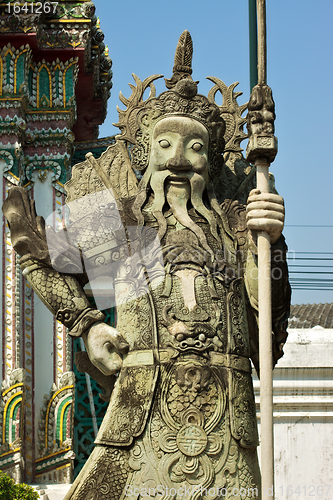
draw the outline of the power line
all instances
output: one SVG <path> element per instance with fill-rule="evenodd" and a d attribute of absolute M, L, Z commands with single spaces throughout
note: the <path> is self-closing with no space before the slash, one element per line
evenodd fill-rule
<path fill-rule="evenodd" d="M 294 274 L 325 274 L 325 277 L 328 274 L 333 274 L 333 272 L 331 271 L 290 271 Z"/>
<path fill-rule="evenodd" d="M 293 290 L 310 291 L 333 291 L 333 288 L 327 288 L 309 287 L 301 287 L 293 286 L 292 288 Z"/>
<path fill-rule="evenodd" d="M 333 252 L 305 251 L 289 251 L 287 254 L 287 259 L 289 270 L 289 279 L 292 290 L 309 291 L 320 291 L 333 292 L 332 264 L 331 266 L 329 261 L 333 261 Z"/>
<path fill-rule="evenodd" d="M 319 261 L 317 260 L 324 261 L 322 260 L 328 261 L 333 261 L 333 258 L 316 258 L 296 257 L 287 257 L 287 259 L 293 260 L 297 260 L 314 261 Z"/>
<path fill-rule="evenodd" d="M 304 268 L 308 267 L 313 268 L 333 268 L 333 266 L 327 265 L 329 266 L 311 265 L 303 265 L 289 264 L 289 268 L 291 267 Z"/>
<path fill-rule="evenodd" d="M 327 252 L 307 251 L 306 252 L 302 251 L 288 251 L 287 254 L 289 253 L 300 254 L 307 254 L 324 255 L 333 255 L 333 252 Z"/>
<path fill-rule="evenodd" d="M 285 224 L 284 227 L 304 227 L 321 228 L 333 228 L 333 225 L 297 225 Z"/>

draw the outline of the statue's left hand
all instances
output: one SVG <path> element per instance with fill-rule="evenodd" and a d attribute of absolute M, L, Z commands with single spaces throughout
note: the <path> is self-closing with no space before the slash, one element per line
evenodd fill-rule
<path fill-rule="evenodd" d="M 271 244 L 275 244 L 280 237 L 283 229 L 285 216 L 284 201 L 282 197 L 276 194 L 268 193 L 261 193 L 259 189 L 255 189 L 250 192 L 247 202 L 247 227 L 253 231 L 266 231 L 269 235 Z"/>
<path fill-rule="evenodd" d="M 99 322 L 92 325 L 89 330 L 82 335 L 89 358 L 92 363 L 105 375 L 111 375 L 119 371 L 122 365 L 122 359 L 121 354 L 124 354 L 128 351 L 129 345 L 116 329 L 102 322 Z"/>

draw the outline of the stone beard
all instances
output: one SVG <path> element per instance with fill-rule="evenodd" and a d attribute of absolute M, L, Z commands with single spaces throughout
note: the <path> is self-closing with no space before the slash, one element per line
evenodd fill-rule
<path fill-rule="evenodd" d="M 149 203 L 144 207 L 145 211 L 149 212 L 157 219 L 159 226 L 159 236 L 161 240 L 167 231 L 167 221 L 163 212 L 163 208 L 167 211 L 172 213 L 179 224 L 185 228 L 189 229 L 197 236 L 200 243 L 203 248 L 211 254 L 211 250 L 207 242 L 206 237 L 200 226 L 193 221 L 189 214 L 189 208 L 193 207 L 197 213 L 201 215 L 206 219 L 210 226 L 211 231 L 218 242 L 219 238 L 217 231 L 217 227 L 215 218 L 212 213 L 205 205 L 203 199 L 204 191 L 206 187 L 205 180 L 199 175 L 195 173 L 187 180 L 180 182 L 169 180 L 171 173 L 166 171 L 156 173 L 150 183 L 150 185 L 153 195 L 153 201 L 149 206 Z"/>
<path fill-rule="evenodd" d="M 208 194 L 207 199 L 208 204 L 218 206 L 213 193 L 213 185 L 208 173 L 208 143 L 209 139 L 208 132 L 202 124 L 191 118 L 175 116 L 162 119 L 154 128 L 151 155 L 149 164 L 139 186 L 139 193 L 134 206 L 138 209 L 151 213 L 157 221 L 159 226 L 159 237 L 161 241 L 167 230 L 167 222 L 164 213 L 169 207 L 179 226 L 191 230 L 198 238 L 201 245 L 213 258 L 212 251 L 208 244 L 204 233 L 200 226 L 193 221 L 188 212 L 191 207 L 209 223 L 211 232 L 215 239 L 219 242 L 216 219 L 211 210 L 205 205 L 203 197 L 206 189 Z M 154 196 L 152 200 L 147 199 L 149 195 L 149 188 Z"/>

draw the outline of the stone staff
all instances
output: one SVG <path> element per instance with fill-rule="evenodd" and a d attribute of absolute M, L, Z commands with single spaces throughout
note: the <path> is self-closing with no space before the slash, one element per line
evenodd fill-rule
<path fill-rule="evenodd" d="M 261 460 L 262 492 L 263 498 L 269 496 L 274 498 L 274 446 L 273 423 L 273 366 L 272 343 L 271 280 L 270 237 L 266 231 L 259 231 L 257 240 L 258 254 L 258 282 L 259 330 L 260 386 L 261 449 Z M 247 149 L 247 159 L 256 166 L 257 176 L 257 187 L 258 193 L 269 193 L 269 166 L 276 156 L 277 150 L 277 140 L 274 136 L 274 121 L 275 117 L 274 106 L 271 89 L 267 85 L 266 15 L 266 7 L 265 0 L 257 0 L 258 54 L 258 83 L 253 89 L 249 103 L 248 128 L 250 137 Z"/>

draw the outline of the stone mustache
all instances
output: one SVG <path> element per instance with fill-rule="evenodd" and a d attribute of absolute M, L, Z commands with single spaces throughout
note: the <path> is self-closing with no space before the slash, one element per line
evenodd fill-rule
<path fill-rule="evenodd" d="M 258 371 L 257 282 L 256 227 L 269 233 L 272 245 L 273 346 L 274 362 L 282 356 L 289 310 L 290 292 L 282 232 L 284 217 L 283 199 L 275 192 L 264 194 L 254 189 L 251 166 L 243 159 L 239 143 L 246 137 L 242 130 L 246 105 L 238 106 L 234 86 L 228 87 L 219 79 L 211 78 L 214 85 L 207 98 L 197 93 L 197 83 L 191 77 L 192 39 L 186 30 L 178 42 L 172 79 L 166 80 L 167 90 L 156 97 L 154 83 L 159 74 L 141 81 L 135 75 L 131 98 L 119 97 L 127 109 L 119 111 L 120 136 L 97 161 L 90 153 L 85 162 L 75 166 L 67 188 L 70 220 L 66 229 L 58 232 L 38 218 L 24 188 L 12 188 L 3 208 L 10 225 L 13 245 L 19 254 L 22 271 L 42 301 L 69 330 L 70 335 L 83 338 L 89 358 L 85 360 L 86 370 L 104 387 L 110 403 L 97 437 L 95 449 L 67 495 L 66 500 L 84 500 L 158 498 L 164 499 L 243 498 L 260 497 L 260 476 L 256 450 L 258 440 L 250 358 Z M 116 329 L 104 323 L 103 305 L 96 296 L 96 307 L 90 305 L 82 287 L 100 277 L 113 281 L 117 319 Z M 256 88 L 248 116 L 249 134 L 259 127 L 273 134 L 274 112 L 270 90 Z M 223 106 L 216 105 L 215 94 L 219 91 L 223 96 Z M 142 96 L 149 86 L 151 93 L 145 101 Z M 133 170 L 142 172 L 139 182 Z"/>

